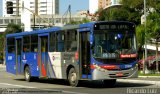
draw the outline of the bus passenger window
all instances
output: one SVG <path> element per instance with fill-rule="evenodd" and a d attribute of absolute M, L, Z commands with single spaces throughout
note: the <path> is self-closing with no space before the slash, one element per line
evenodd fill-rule
<path fill-rule="evenodd" d="M 8 46 L 8 53 L 14 53 L 15 51 L 15 47 L 13 46 Z"/>
<path fill-rule="evenodd" d="M 38 52 L 38 49 L 36 48 L 34 48 L 34 52 Z"/>
<path fill-rule="evenodd" d="M 77 41 L 72 41 L 70 49 L 70 51 L 76 51 L 77 49 Z"/>
<path fill-rule="evenodd" d="M 43 52 L 46 52 L 46 50 L 44 46 L 41 48 L 42 53 Z"/>
<path fill-rule="evenodd" d="M 15 39 L 13 38 L 8 38 L 7 41 L 7 47 L 8 53 L 14 53 L 15 51 Z"/>
<path fill-rule="evenodd" d="M 38 35 L 31 35 L 31 52 L 38 52 Z"/>
<path fill-rule="evenodd" d="M 29 52 L 29 49 L 26 47 L 24 47 L 23 50 L 23 52 Z"/>
<path fill-rule="evenodd" d="M 31 48 L 30 50 L 31 44 L 31 36 L 27 36 L 23 37 L 23 52 L 30 52 Z"/>

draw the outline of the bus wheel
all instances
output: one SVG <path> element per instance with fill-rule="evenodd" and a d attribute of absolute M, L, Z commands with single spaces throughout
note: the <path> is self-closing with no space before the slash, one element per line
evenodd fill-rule
<path fill-rule="evenodd" d="M 26 81 L 30 82 L 32 77 L 31 76 L 30 69 L 27 65 L 27 67 L 25 67 L 24 76 Z"/>
<path fill-rule="evenodd" d="M 78 81 L 77 76 L 77 74 L 74 68 L 71 68 L 69 72 L 68 78 L 69 82 L 70 85 L 74 87 L 78 86 L 79 79 Z"/>
<path fill-rule="evenodd" d="M 103 83 L 105 87 L 114 87 L 116 83 L 116 79 L 112 79 L 110 80 L 103 80 Z"/>

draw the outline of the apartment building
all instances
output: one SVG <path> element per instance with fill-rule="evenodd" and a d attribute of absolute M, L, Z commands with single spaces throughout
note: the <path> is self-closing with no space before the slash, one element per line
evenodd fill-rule
<path fill-rule="evenodd" d="M 39 15 L 48 15 L 55 14 L 59 14 L 59 0 L 29 0 L 30 4 L 27 6 L 31 7 L 29 9 L 35 13 Z M 0 0 L 3 1 L 3 10 L 4 8 L 2 15 L 3 17 L 7 17 L 12 16 L 21 15 L 21 11 L 24 4 L 24 0 Z M 13 10 L 13 14 L 7 14 L 6 11 L 6 7 L 5 5 L 7 1 L 12 1 L 13 3 L 13 8 L 14 6 Z"/>
<path fill-rule="evenodd" d="M 99 0 L 98 3 L 98 8 L 103 8 L 103 9 L 111 6 L 118 5 L 119 5 L 121 0 Z"/>

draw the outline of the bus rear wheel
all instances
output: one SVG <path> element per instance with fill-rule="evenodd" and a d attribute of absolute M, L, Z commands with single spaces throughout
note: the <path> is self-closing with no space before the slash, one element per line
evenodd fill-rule
<path fill-rule="evenodd" d="M 103 83 L 105 87 L 114 87 L 116 83 L 116 79 L 112 79 L 110 80 L 103 80 Z"/>
<path fill-rule="evenodd" d="M 24 74 L 25 80 L 29 82 L 31 81 L 32 77 L 31 76 L 30 69 L 27 65 L 27 67 L 25 67 Z"/>
<path fill-rule="evenodd" d="M 69 84 L 74 87 L 78 86 L 79 81 L 77 77 L 77 74 L 74 68 L 71 68 L 68 75 Z"/>

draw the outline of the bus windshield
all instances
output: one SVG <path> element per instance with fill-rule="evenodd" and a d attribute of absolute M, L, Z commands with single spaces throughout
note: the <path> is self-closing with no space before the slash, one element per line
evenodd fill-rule
<path fill-rule="evenodd" d="M 128 33 L 128 31 L 120 32 L 109 32 L 106 30 L 101 30 L 103 31 L 98 30 L 94 32 L 94 43 L 92 47 L 93 56 L 96 58 L 111 59 L 113 59 L 120 58 L 122 54 L 124 58 L 125 57 L 129 58 L 130 56 L 128 55 L 132 55 L 131 57 L 135 57 L 136 56 L 132 56 L 136 54 L 136 46 L 135 33 Z"/>

